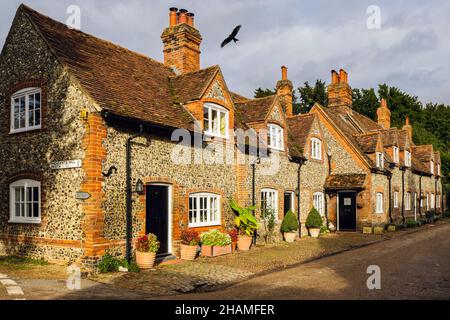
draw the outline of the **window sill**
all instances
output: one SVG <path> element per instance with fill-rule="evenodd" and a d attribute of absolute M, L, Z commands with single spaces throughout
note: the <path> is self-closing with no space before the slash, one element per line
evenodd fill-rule
<path fill-rule="evenodd" d="M 225 135 L 225 136 L 217 134 L 210 133 L 206 132 L 203 132 L 204 137 L 207 139 L 212 139 L 210 140 L 217 139 L 222 139 L 227 140 L 229 139 L 229 135 Z"/>
<path fill-rule="evenodd" d="M 41 224 L 41 220 L 39 220 L 29 221 L 31 220 L 25 221 L 9 220 L 8 223 L 11 224 L 25 224 L 36 225 Z"/>
<path fill-rule="evenodd" d="M 215 227 L 223 225 L 220 223 L 209 223 L 207 224 L 189 224 L 188 227 L 191 228 L 196 228 L 211 227 Z"/>
<path fill-rule="evenodd" d="M 24 133 L 33 132 L 43 129 L 42 128 L 41 126 L 38 127 L 29 128 L 25 129 L 11 130 L 10 130 L 9 134 L 12 135 Z"/>

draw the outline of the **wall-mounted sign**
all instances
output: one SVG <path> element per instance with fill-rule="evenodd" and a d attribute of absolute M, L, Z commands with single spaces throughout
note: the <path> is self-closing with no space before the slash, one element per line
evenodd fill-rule
<path fill-rule="evenodd" d="M 70 169 L 73 168 L 80 168 L 82 164 L 82 161 L 80 160 L 66 160 L 68 161 L 63 161 L 53 162 L 50 164 L 50 168 L 53 170 Z"/>
<path fill-rule="evenodd" d="M 91 196 L 91 194 L 87 192 L 79 191 L 77 192 L 76 193 L 75 198 L 81 200 L 86 200 L 90 198 Z"/>

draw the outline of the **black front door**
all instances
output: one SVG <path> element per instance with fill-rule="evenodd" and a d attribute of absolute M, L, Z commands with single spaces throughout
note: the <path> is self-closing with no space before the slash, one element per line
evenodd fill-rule
<path fill-rule="evenodd" d="M 292 206 L 293 202 L 293 193 L 289 192 L 288 192 L 284 194 L 284 212 L 285 216 L 286 214 L 289 210 L 294 211 Z"/>
<path fill-rule="evenodd" d="M 356 193 L 350 192 L 339 193 L 339 230 L 348 231 L 356 231 Z"/>
<path fill-rule="evenodd" d="M 160 248 L 157 255 L 169 255 L 169 206 L 168 200 L 169 190 L 169 186 L 150 185 L 147 186 L 146 201 L 146 234 L 151 233 L 155 234 L 160 244 Z"/>

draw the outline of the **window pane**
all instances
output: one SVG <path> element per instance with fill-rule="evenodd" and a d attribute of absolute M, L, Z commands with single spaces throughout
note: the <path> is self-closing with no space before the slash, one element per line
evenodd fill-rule
<path fill-rule="evenodd" d="M 26 206 L 26 217 L 33 217 L 32 209 L 33 209 L 32 203 L 27 202 L 25 208 Z"/>
<path fill-rule="evenodd" d="M 33 201 L 39 201 L 39 189 L 38 187 L 34 187 L 33 190 Z"/>
<path fill-rule="evenodd" d="M 212 132 L 215 133 L 219 133 L 219 122 L 218 111 L 214 110 L 211 111 L 212 119 Z"/>
<path fill-rule="evenodd" d="M 203 113 L 204 119 L 204 131 L 208 132 L 209 130 L 210 132 L 209 119 L 209 108 L 206 108 L 205 106 L 204 111 L 204 115 Z"/>
<path fill-rule="evenodd" d="M 37 217 L 35 218 L 39 217 L 39 203 L 35 202 L 34 204 L 33 202 L 33 217 Z"/>
<path fill-rule="evenodd" d="M 226 135 L 226 113 L 222 112 L 220 114 L 220 134 L 225 135 Z"/>
<path fill-rule="evenodd" d="M 191 197 L 189 199 L 189 223 L 194 223 L 195 221 L 195 207 L 196 199 Z"/>

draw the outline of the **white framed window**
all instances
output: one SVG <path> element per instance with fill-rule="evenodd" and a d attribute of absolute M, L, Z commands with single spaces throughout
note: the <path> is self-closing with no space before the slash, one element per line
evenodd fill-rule
<path fill-rule="evenodd" d="M 313 194 L 313 204 L 315 208 L 320 214 L 323 217 L 325 215 L 324 204 L 324 194 L 321 192 L 317 192 Z"/>
<path fill-rule="evenodd" d="M 398 208 L 399 206 L 399 193 L 400 192 L 396 191 L 394 193 L 393 205 L 394 203 L 394 208 Z"/>
<path fill-rule="evenodd" d="M 275 214 L 275 220 L 278 220 L 278 191 L 274 189 L 262 189 L 261 192 L 261 211 L 270 210 Z"/>
<path fill-rule="evenodd" d="M 439 175 L 440 177 L 441 171 L 441 167 L 439 163 L 437 165 L 437 175 Z"/>
<path fill-rule="evenodd" d="M 431 198 L 430 201 L 431 199 L 430 203 L 431 201 L 430 205 L 431 209 L 434 209 L 435 207 L 435 197 L 434 193 L 431 193 L 430 198 Z"/>
<path fill-rule="evenodd" d="M 384 213 L 384 208 L 383 210 L 384 205 L 383 202 L 383 193 L 376 193 L 376 212 L 377 214 L 381 214 Z"/>
<path fill-rule="evenodd" d="M 436 208 L 440 208 L 441 206 L 441 197 L 440 195 L 436 195 Z"/>
<path fill-rule="evenodd" d="M 284 132 L 283 128 L 277 125 L 273 124 L 269 124 L 268 127 L 268 144 L 269 148 L 275 149 L 278 150 L 284 150 Z"/>
<path fill-rule="evenodd" d="M 410 167 L 411 165 L 411 153 L 409 151 L 405 150 L 404 153 L 405 166 Z"/>
<path fill-rule="evenodd" d="M 396 146 L 394 146 L 393 149 L 393 159 L 394 163 L 397 163 L 398 165 L 399 161 L 399 148 Z"/>
<path fill-rule="evenodd" d="M 213 136 L 225 138 L 228 138 L 229 132 L 229 111 L 222 107 L 216 104 L 206 103 L 203 108 L 204 112 L 204 133 L 209 136 Z"/>
<path fill-rule="evenodd" d="M 435 173 L 434 170 L 434 161 L 430 161 L 430 171 L 433 175 Z"/>
<path fill-rule="evenodd" d="M 316 138 L 312 138 L 311 141 L 311 158 L 314 159 L 318 160 L 322 160 L 322 143 L 320 139 Z"/>
<path fill-rule="evenodd" d="M 411 210 L 411 193 L 409 192 L 408 191 L 405 195 L 405 206 L 404 204 L 405 210 Z"/>
<path fill-rule="evenodd" d="M 220 202 L 220 196 L 215 194 L 209 193 L 198 193 L 189 195 L 189 227 L 197 227 L 212 226 L 221 225 L 221 221 Z"/>
<path fill-rule="evenodd" d="M 41 183 L 38 181 L 26 179 L 21 179 L 10 184 L 10 218 L 9 222 L 14 223 L 41 223 Z"/>
<path fill-rule="evenodd" d="M 422 192 L 420 195 L 420 207 L 423 208 L 423 199 L 424 195 Z"/>
<path fill-rule="evenodd" d="M 42 128 L 41 127 L 41 88 L 27 88 L 14 93 L 11 97 L 10 121 L 11 125 L 10 132 L 13 133 L 23 132 Z"/>
<path fill-rule="evenodd" d="M 426 209 L 429 210 L 430 208 L 429 198 L 429 194 L 427 192 L 426 197 Z"/>
<path fill-rule="evenodd" d="M 385 167 L 384 166 L 384 158 L 383 153 L 379 152 L 376 152 L 376 167 L 381 168 Z"/>

